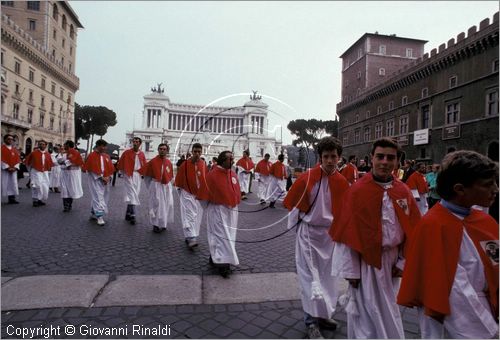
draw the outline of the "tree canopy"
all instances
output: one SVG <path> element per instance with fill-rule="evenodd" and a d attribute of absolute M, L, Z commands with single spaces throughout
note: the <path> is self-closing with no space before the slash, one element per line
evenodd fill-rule
<path fill-rule="evenodd" d="M 94 135 L 102 136 L 106 134 L 109 127 L 114 126 L 118 123 L 116 119 L 117 116 L 115 112 L 108 108 L 103 106 L 91 106 L 87 105 L 81 106 L 77 103 L 75 103 L 75 135 L 76 143 L 79 139 L 83 139 L 87 140 L 87 152 L 88 150 L 89 139 L 91 139 L 93 144 Z"/>

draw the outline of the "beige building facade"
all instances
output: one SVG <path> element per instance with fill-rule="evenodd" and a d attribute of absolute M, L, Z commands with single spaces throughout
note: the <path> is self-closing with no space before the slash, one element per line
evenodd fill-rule
<path fill-rule="evenodd" d="M 2 17 L 1 32 L 2 36 L 1 57 L 2 72 L 1 77 L 1 130 L 2 136 L 7 133 L 14 134 L 18 147 L 25 153 L 31 152 L 37 141 L 43 139 L 52 144 L 61 144 L 68 139 L 74 140 L 74 96 L 79 87 L 79 79 L 75 74 L 77 35 L 78 28 L 84 28 L 67 1 L 1 1 Z"/>

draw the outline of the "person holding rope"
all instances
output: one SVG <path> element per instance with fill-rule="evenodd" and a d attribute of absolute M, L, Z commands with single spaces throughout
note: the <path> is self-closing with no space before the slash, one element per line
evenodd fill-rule
<path fill-rule="evenodd" d="M 399 145 L 390 138 L 381 138 L 374 142 L 371 150 L 373 169 L 351 186 L 347 193 L 339 216 L 335 216 L 330 232 L 335 244 L 333 259 L 332 274 L 347 280 L 350 285 L 347 292 L 348 300 L 346 304 L 347 320 L 347 338 L 370 338 L 374 339 L 389 338 L 405 338 L 400 310 L 396 302 L 396 295 L 399 288 L 400 278 L 404 268 L 405 244 L 420 219 L 420 214 L 416 202 L 407 186 L 398 179 L 393 178 L 392 173 L 401 155 Z"/>
<path fill-rule="evenodd" d="M 178 169 L 174 185 L 179 188 L 180 198 L 181 219 L 186 243 L 189 249 L 193 250 L 198 245 L 197 238 L 199 235 L 200 227 L 203 215 L 203 208 L 199 200 L 204 200 L 207 198 L 200 195 L 201 191 L 206 192 L 206 179 L 207 169 L 205 161 L 201 160 L 202 146 L 200 143 L 194 143 L 192 147 L 192 156 L 182 163 Z"/>
<path fill-rule="evenodd" d="M 231 170 L 234 160 L 233 155 L 231 151 L 224 151 L 219 154 L 216 167 L 207 174 L 207 187 L 201 190 L 201 195 L 207 197 L 208 205 L 207 210 L 207 235 L 210 254 L 209 262 L 217 268 L 222 277 L 227 278 L 231 272 L 230 265 L 239 265 L 239 261 L 235 248 L 236 235 L 238 219 L 238 211 L 237 207 L 241 200 L 240 186 L 235 172 Z"/>
<path fill-rule="evenodd" d="M 336 330 L 337 324 L 332 318 L 337 303 L 338 289 L 338 279 L 331 275 L 333 247 L 334 244 L 328 234 L 329 229 L 333 220 L 340 212 L 344 195 L 349 187 L 349 182 L 335 169 L 342 152 L 342 147 L 340 141 L 333 137 L 325 137 L 319 141 L 317 148 L 321 164 L 309 170 L 300 176 L 291 187 L 284 201 L 284 205 L 290 212 L 288 219 L 289 228 L 297 225 L 296 252 L 296 261 L 297 273 L 299 278 L 301 299 L 304 312 L 304 318 L 309 339 L 315 339 L 322 338 L 319 326 Z"/>

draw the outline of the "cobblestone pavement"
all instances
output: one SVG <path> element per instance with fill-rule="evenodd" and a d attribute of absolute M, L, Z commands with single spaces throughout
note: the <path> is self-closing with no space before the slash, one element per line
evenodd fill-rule
<path fill-rule="evenodd" d="M 271 339 L 280 338 L 292 338 L 301 339 L 306 337 L 306 332 L 303 320 L 303 314 L 300 301 L 280 301 L 248 304 L 210 305 L 192 305 L 145 307 L 70 308 L 62 308 L 20 311 L 2 313 L 2 338 L 15 338 L 13 331 L 17 328 L 26 328 L 59 327 L 60 335 L 52 338 L 214 338 L 267 338 Z M 402 308 L 406 338 L 419 338 L 416 310 Z M 335 318 L 340 323 L 337 331 L 322 330 L 323 335 L 327 338 L 347 338 L 346 314 L 338 312 Z M 143 325 L 145 329 L 155 329 L 168 327 L 170 334 L 157 336 L 134 333 L 134 325 Z M 123 329 L 127 331 L 126 336 L 102 336 L 97 333 L 91 333 L 105 330 L 106 328 Z M 76 333 L 72 336 L 68 336 L 64 331 L 68 325 L 71 331 L 73 325 Z"/>
<path fill-rule="evenodd" d="M 123 201 L 123 180 L 117 177 L 116 186 L 111 188 L 109 207 L 110 213 L 105 219 L 108 223 L 103 227 L 97 226 L 95 222 L 89 221 L 90 211 L 90 199 L 87 184 L 87 175 L 83 174 L 84 197 L 74 201 L 73 212 L 63 214 L 60 194 L 50 193 L 47 206 L 34 208 L 31 203 L 31 191 L 25 187 L 26 179 L 20 181 L 19 205 L 2 204 L 2 276 L 11 276 L 46 274 L 97 274 L 101 273 L 122 274 L 210 274 L 212 269 L 208 265 L 209 253 L 206 234 L 205 221 L 203 221 L 200 234 L 200 246 L 193 252 L 186 248 L 182 231 L 178 195 L 174 193 L 175 219 L 166 232 L 159 234 L 153 233 L 147 217 L 147 191 L 144 184 L 141 189 L 141 204 L 138 208 L 137 225 L 131 225 L 124 220 L 126 205 Z M 296 232 L 292 230 L 284 235 L 268 242 L 258 243 L 237 243 L 236 248 L 241 263 L 234 272 L 256 273 L 261 272 L 295 272 L 294 244 Z M 287 211 L 281 204 L 277 204 L 277 209 L 261 209 L 254 192 L 248 200 L 240 204 L 238 241 L 260 240 L 278 234 L 286 229 L 286 221 Z M 249 231 L 248 229 L 261 228 L 268 225 L 272 227 Z M 253 185 L 256 192 L 256 181 Z"/>

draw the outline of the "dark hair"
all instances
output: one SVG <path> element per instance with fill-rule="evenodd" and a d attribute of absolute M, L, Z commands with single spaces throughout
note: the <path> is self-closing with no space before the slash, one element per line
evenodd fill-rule
<path fill-rule="evenodd" d="M 63 144 L 66 145 L 71 148 L 74 148 L 75 147 L 75 143 L 71 140 L 68 140 Z"/>
<path fill-rule="evenodd" d="M 395 140 L 388 138 L 384 138 L 377 139 L 372 145 L 371 153 L 372 157 L 374 154 L 374 152 L 377 147 L 388 148 L 392 148 L 396 149 L 397 153 L 397 157 L 398 161 L 401 157 L 402 153 L 402 151 L 399 145 Z"/>
<path fill-rule="evenodd" d="M 270 157 L 270 155 L 271 154 L 267 153 L 263 156 L 266 157 Z"/>
<path fill-rule="evenodd" d="M 142 139 L 139 137 L 133 137 L 132 140 L 139 140 L 139 141 L 142 145 Z"/>
<path fill-rule="evenodd" d="M 217 157 L 213 157 L 212 160 L 212 161 L 217 162 Z"/>
<path fill-rule="evenodd" d="M 331 151 L 336 150 L 339 157 L 341 156 L 343 149 L 341 142 L 337 138 L 329 136 L 323 138 L 318 142 L 317 147 L 317 151 L 320 158 L 321 158 L 323 152 L 326 151 Z"/>
<path fill-rule="evenodd" d="M 438 173 L 436 190 L 443 199 L 448 200 L 455 196 L 454 185 L 459 183 L 467 187 L 472 186 L 477 180 L 494 178 L 498 177 L 498 164 L 487 157 L 476 152 L 472 151 L 461 150 L 450 153 L 445 156 L 441 164 L 441 169 Z"/>
<path fill-rule="evenodd" d="M 222 165 L 228 157 L 227 158 L 227 153 L 232 153 L 232 151 L 228 150 L 224 151 L 223 151 L 218 155 L 217 159 L 217 163 L 218 165 Z"/>
<path fill-rule="evenodd" d="M 244 155 L 245 153 L 248 157 L 250 154 L 248 150 L 244 150 L 243 153 Z"/>
<path fill-rule="evenodd" d="M 11 138 L 15 139 L 15 136 L 11 134 L 7 134 L 3 136 L 5 137 L 3 139 L 5 143 L 8 137 L 13 137 Z"/>
<path fill-rule="evenodd" d="M 194 143 L 192 146 L 192 150 L 194 150 L 196 148 L 202 149 L 203 151 L 203 148 L 201 144 L 199 143 Z"/>
<path fill-rule="evenodd" d="M 95 144 L 97 146 L 95 147 L 100 146 L 107 146 L 108 143 L 104 140 L 102 139 L 98 139 L 100 140 L 97 140 Z"/>
<path fill-rule="evenodd" d="M 169 149 L 169 145 L 165 143 L 160 143 L 158 146 L 158 151 L 161 146 L 166 146 L 167 148 L 167 152 Z"/>
<path fill-rule="evenodd" d="M 284 154 L 280 154 L 278 157 L 278 159 L 279 161 L 283 161 L 284 159 Z"/>
<path fill-rule="evenodd" d="M 349 162 L 357 157 L 354 155 L 350 155 L 349 158 Z"/>

